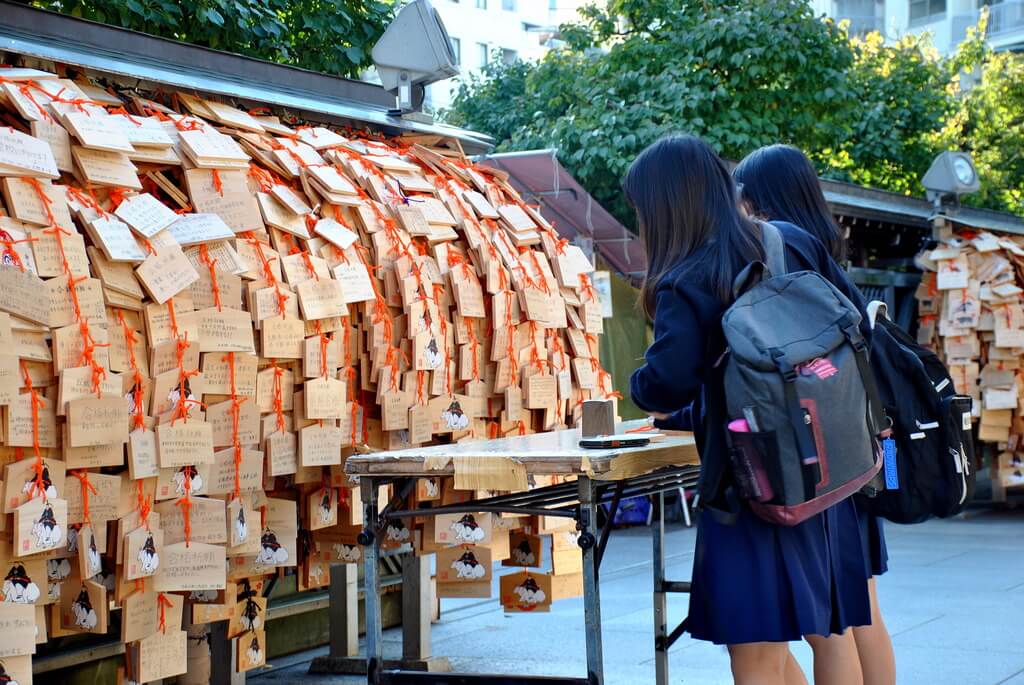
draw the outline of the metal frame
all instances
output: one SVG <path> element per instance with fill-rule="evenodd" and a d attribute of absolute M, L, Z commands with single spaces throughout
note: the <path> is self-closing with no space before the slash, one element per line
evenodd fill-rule
<path fill-rule="evenodd" d="M 686 620 L 679 623 L 670 633 L 667 629 L 667 595 L 674 593 L 688 594 L 691 589 L 691 583 L 687 581 L 670 581 L 665 579 L 664 530 L 664 491 L 653 496 L 654 518 L 652 530 L 652 546 L 654 598 L 654 640 L 656 676 L 655 681 L 657 685 L 667 685 L 669 681 L 668 651 L 671 647 L 686 630 Z M 686 511 L 685 494 L 679 493 L 684 499 L 682 505 Z"/>
<path fill-rule="evenodd" d="M 651 528 L 653 542 L 655 653 L 659 685 L 667 684 L 667 650 L 682 631 L 678 627 L 669 634 L 665 626 L 666 593 L 687 592 L 690 584 L 664 580 L 664 493 L 691 488 L 697 479 L 697 467 L 680 467 L 621 481 L 610 482 L 585 480 L 593 490 L 592 505 L 587 510 L 587 520 L 593 522 L 583 540 L 592 546 L 584 552 L 585 564 L 593 568 L 593 580 L 585 585 L 584 603 L 590 607 L 586 626 L 598 639 L 588 650 L 588 672 L 594 659 L 600 659 L 599 570 L 612 528 L 596 526 L 596 508 L 601 504 L 609 504 L 608 521 L 613 519 L 620 500 L 636 495 L 651 494 L 655 507 Z M 333 565 L 330 590 L 309 593 L 306 597 L 270 604 L 267 621 L 327 607 L 331 612 L 330 655 L 315 659 L 309 673 L 364 673 L 368 660 L 358 655 L 359 643 L 355 622 L 351 618 L 358 614 L 358 589 L 355 585 L 355 565 Z M 604 681 L 591 678 L 528 677 L 494 674 L 421 673 L 448 670 L 445 657 L 429 657 L 429 640 L 422 644 L 425 633 L 403 623 L 403 658 L 399 661 L 377 661 L 374 665 L 380 682 L 512 685 L 522 683 L 565 683 L 580 685 Z M 532 511 L 542 515 L 581 519 L 580 482 L 569 482 L 541 489 L 484 499 L 471 504 L 416 510 L 401 508 L 403 497 L 393 499 L 380 517 L 376 512 L 376 486 L 365 497 L 374 499 L 369 518 L 376 538 L 384 519 L 445 513 L 475 512 L 483 510 L 514 512 Z M 124 653 L 121 642 L 91 642 L 34 659 L 34 670 L 38 674 Z M 233 674 L 233 641 L 217 633 L 215 623 L 211 643 L 211 665 L 216 668 L 211 682 L 226 685 L 246 682 L 244 674 Z M 401 583 L 406 584 L 414 571 L 423 571 L 403 562 L 402 576 L 380 566 L 396 558 L 390 551 L 382 553 L 379 548 L 375 591 L 363 593 L 369 607 L 374 607 L 380 628 L 381 589 Z M 379 478 L 376 484 L 393 480 L 407 497 L 416 478 Z M 426 595 L 422 585 L 414 592 L 408 588 L 420 603 Z M 403 619 L 410 620 L 409 612 L 403 607 Z"/>
<path fill-rule="evenodd" d="M 360 476 L 365 526 L 359 537 L 364 549 L 367 684 L 372 685 L 390 685 L 402 683 L 521 685 L 532 683 L 557 683 L 563 685 L 604 685 L 604 678 L 599 582 L 600 567 L 611 531 L 611 522 L 623 498 L 641 495 L 654 496 L 655 515 L 652 521 L 654 567 L 655 649 L 658 685 L 667 685 L 667 650 L 683 631 L 682 625 L 668 634 L 665 627 L 666 593 L 689 592 L 689 583 L 666 581 L 664 577 L 664 492 L 693 487 L 699 474 L 699 466 L 669 467 L 646 475 L 615 481 L 596 481 L 583 475 L 575 481 L 508 495 L 497 496 L 455 505 L 410 509 L 402 507 L 417 477 Z M 388 519 L 476 512 L 510 513 L 570 517 L 576 521 L 583 558 L 583 592 L 587 671 L 586 677 L 558 677 L 499 674 L 437 673 L 389 668 L 384 662 L 380 610 L 379 569 L 381 533 Z M 378 514 L 377 488 L 384 483 L 394 483 L 397 493 L 384 509 Z M 598 526 L 597 510 L 605 502 L 610 508 L 604 527 Z"/>

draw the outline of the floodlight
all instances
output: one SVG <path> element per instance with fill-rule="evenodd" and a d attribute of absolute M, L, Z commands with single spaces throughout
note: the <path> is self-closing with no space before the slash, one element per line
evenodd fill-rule
<path fill-rule="evenodd" d="M 981 188 L 977 172 L 971 156 L 967 153 L 958 151 L 947 151 L 938 155 L 922 179 L 922 185 L 926 188 L 926 197 L 940 207 L 945 200 L 952 199 L 957 205 L 961 196 L 976 192 Z"/>
<path fill-rule="evenodd" d="M 426 85 L 458 75 L 459 71 L 452 45 L 440 16 L 427 0 L 414 0 L 401 9 L 372 50 L 372 57 L 384 88 L 396 94 L 398 101 L 398 113 L 402 114 L 415 111 L 421 108 Z"/>

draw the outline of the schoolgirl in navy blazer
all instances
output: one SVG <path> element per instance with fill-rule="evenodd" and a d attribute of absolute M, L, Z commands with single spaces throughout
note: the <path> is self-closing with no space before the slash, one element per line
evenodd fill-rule
<path fill-rule="evenodd" d="M 633 403 L 662 420 L 671 416 L 679 426 L 694 429 L 703 462 L 700 492 L 704 512 L 698 524 L 687 631 L 695 638 L 729 646 L 735 683 L 794 685 L 805 681 L 784 643 L 806 636 L 837 636 L 828 644 L 835 663 L 822 663 L 821 685 L 859 684 L 860 672 L 848 627 L 870 623 L 866 568 L 854 505 L 849 499 L 794 527 L 770 525 L 733 499 L 724 434 L 724 388 L 718 363 L 726 350 L 720 320 L 731 299 L 731 281 L 749 262 L 763 258 L 757 226 L 739 213 L 735 187 L 724 164 L 707 144 L 695 137 L 667 137 L 648 148 L 633 163 L 623 187 L 637 213 L 638 225 L 648 253 L 648 272 L 641 296 L 644 307 L 654 320 L 654 340 L 630 382 Z M 813 270 L 822 274 L 863 309 L 862 299 L 818 241 L 796 226 L 778 223 L 786 246 L 787 267 L 791 270 Z M 715 510 L 731 510 L 731 517 L 713 515 Z"/>

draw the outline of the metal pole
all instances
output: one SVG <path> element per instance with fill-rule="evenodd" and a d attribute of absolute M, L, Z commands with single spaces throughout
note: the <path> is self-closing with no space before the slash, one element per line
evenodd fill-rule
<path fill-rule="evenodd" d="M 380 543 L 377 527 L 378 515 L 377 507 L 378 489 L 376 481 L 371 477 L 365 475 L 360 478 L 361 498 L 364 505 L 364 533 L 368 533 L 369 538 L 364 548 L 364 564 L 367 670 L 367 684 L 377 685 L 382 667 L 382 628 L 379 567 Z"/>
<path fill-rule="evenodd" d="M 688 502 L 686 488 L 679 488 L 678 493 L 683 513 L 685 524 L 687 528 L 692 527 L 692 523 L 689 504 Z"/>
<path fill-rule="evenodd" d="M 655 680 L 656 685 L 668 685 L 668 650 L 665 640 L 667 636 L 667 597 L 664 591 L 665 573 L 664 550 L 664 493 L 658 493 L 652 497 L 654 505 L 652 534 L 653 596 L 655 662 L 656 675 Z"/>
<path fill-rule="evenodd" d="M 596 539 L 594 533 L 597 521 L 597 505 L 594 500 L 594 484 L 589 477 L 580 477 L 578 481 L 581 519 L 581 543 L 583 560 L 584 607 L 588 679 L 591 685 L 603 685 L 603 661 L 599 586 L 598 582 L 597 553 Z"/>

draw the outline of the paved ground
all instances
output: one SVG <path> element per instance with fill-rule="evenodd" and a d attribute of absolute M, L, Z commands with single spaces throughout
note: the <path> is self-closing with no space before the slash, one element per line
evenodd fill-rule
<path fill-rule="evenodd" d="M 899 684 L 941 685 L 1024 685 L 1024 512 L 973 512 L 969 517 L 905 527 L 889 525 L 890 572 L 879 579 L 880 599 L 897 653 Z M 443 600 L 443 620 L 434 626 L 433 653 L 449 656 L 456 670 L 582 676 L 585 670 L 581 599 L 558 601 L 549 615 L 504 615 L 496 600 Z M 650 684 L 653 680 L 649 538 L 645 529 L 620 530 L 612 536 L 602 576 L 606 682 L 610 685 Z M 730 681 L 725 649 L 683 638 L 670 651 L 672 683 L 689 685 L 727 685 Z M 337 685 L 366 682 L 357 678 L 306 676 L 309 661 L 319 650 L 276 661 L 273 668 L 252 679 L 259 685 L 306 683 Z M 673 525 L 668 536 L 670 580 L 687 580 L 692 564 L 693 530 Z M 385 633 L 386 656 L 399 654 L 400 632 L 393 630 Z M 801 644 L 792 646 L 805 671 L 810 673 L 810 650 Z M 682 619 L 686 597 L 679 597 L 670 605 L 670 620 Z"/>

